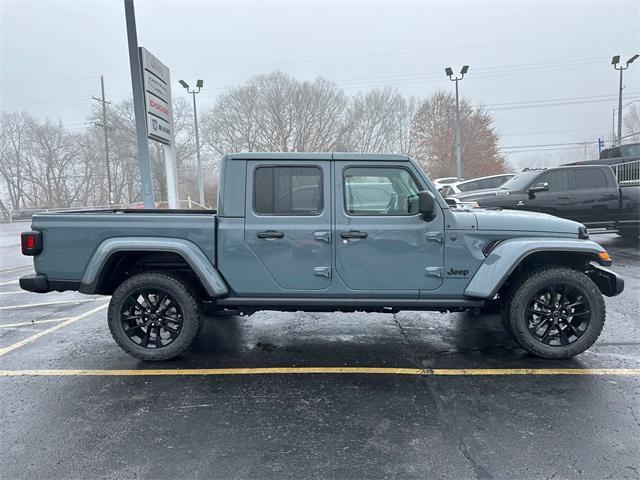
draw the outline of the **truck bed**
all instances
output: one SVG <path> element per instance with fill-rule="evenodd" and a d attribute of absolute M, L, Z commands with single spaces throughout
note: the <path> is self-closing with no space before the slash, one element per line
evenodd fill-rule
<path fill-rule="evenodd" d="M 155 209 L 151 210 L 133 209 L 104 210 L 54 213 L 34 215 L 32 221 L 32 230 L 42 231 L 44 247 L 42 253 L 34 258 L 34 266 L 37 273 L 46 272 L 49 278 L 55 281 L 80 282 L 89 261 L 102 242 L 113 237 L 147 237 L 155 239 L 165 237 L 183 239 L 195 243 L 210 261 L 215 265 L 215 232 L 216 212 L 212 210 L 177 210 Z"/>

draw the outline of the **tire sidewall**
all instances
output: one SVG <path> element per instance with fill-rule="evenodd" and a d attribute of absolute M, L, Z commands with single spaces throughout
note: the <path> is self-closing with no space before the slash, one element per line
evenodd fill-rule
<path fill-rule="evenodd" d="M 200 329 L 200 319 L 196 302 L 183 283 L 178 279 L 168 275 L 159 273 L 144 273 L 132 277 L 121 284 L 114 293 L 109 304 L 108 313 L 108 322 L 111 333 L 118 345 L 131 355 L 146 360 L 165 360 L 175 357 L 188 348 L 197 335 Z M 139 346 L 125 334 L 120 315 L 121 309 L 126 299 L 138 289 L 156 288 L 166 291 L 179 305 L 183 318 L 183 324 L 179 336 L 171 343 L 161 348 L 151 349 Z"/>
<path fill-rule="evenodd" d="M 601 333 L 605 319 L 605 307 L 601 292 L 592 280 L 581 272 L 567 268 L 552 268 L 540 271 L 526 278 L 515 291 L 510 303 L 509 322 L 510 328 L 519 344 L 529 352 L 540 357 L 554 359 L 563 359 L 570 358 L 583 352 L 593 345 Z M 556 283 L 568 284 L 577 289 L 587 298 L 591 312 L 591 317 L 589 325 L 581 337 L 569 345 L 561 346 L 552 346 L 543 344 L 532 335 L 527 326 L 526 310 L 533 297 L 546 286 Z"/>

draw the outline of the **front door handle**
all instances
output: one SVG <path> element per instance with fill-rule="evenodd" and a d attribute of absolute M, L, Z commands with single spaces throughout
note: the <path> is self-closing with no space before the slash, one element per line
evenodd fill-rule
<path fill-rule="evenodd" d="M 568 199 L 572 198 L 568 195 L 561 195 L 556 198 L 560 199 Z"/>
<path fill-rule="evenodd" d="M 605 198 L 617 198 L 618 196 L 618 194 L 614 193 L 603 193 L 601 196 Z"/>
<path fill-rule="evenodd" d="M 268 231 L 259 232 L 257 233 L 257 237 L 261 239 L 277 239 L 282 238 L 284 237 L 284 233 L 279 231 L 271 230 L 266 230 Z"/>
<path fill-rule="evenodd" d="M 369 235 L 365 232 L 357 231 L 352 230 L 350 231 L 341 233 L 341 237 L 344 239 L 360 239 L 365 238 Z"/>

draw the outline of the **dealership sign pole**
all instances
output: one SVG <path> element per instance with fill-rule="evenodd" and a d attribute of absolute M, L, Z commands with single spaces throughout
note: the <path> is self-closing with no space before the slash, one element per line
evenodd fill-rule
<path fill-rule="evenodd" d="M 134 109 L 136 124 L 136 133 L 138 149 L 138 156 L 140 171 L 143 203 L 145 208 L 154 208 L 155 206 L 151 177 L 151 172 L 149 160 L 149 150 L 147 136 L 147 131 L 145 117 L 145 102 L 137 38 L 133 0 L 124 0 L 129 54 L 132 84 Z"/>
<path fill-rule="evenodd" d="M 140 46 L 141 72 L 143 77 L 146 126 L 149 138 L 163 144 L 169 208 L 179 208 L 179 199 L 173 118 L 169 68 L 147 50 Z"/>

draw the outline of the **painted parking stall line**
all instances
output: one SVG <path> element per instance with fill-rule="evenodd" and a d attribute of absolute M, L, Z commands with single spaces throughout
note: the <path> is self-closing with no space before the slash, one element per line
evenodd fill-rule
<path fill-rule="evenodd" d="M 93 298 L 89 299 L 83 299 L 62 301 L 46 302 L 42 303 L 26 304 L 0 307 L 0 311 L 3 310 L 12 310 L 28 308 L 40 307 L 44 307 L 54 305 L 65 305 L 78 304 L 90 302 L 94 302 L 102 299 L 100 298 Z"/>
<path fill-rule="evenodd" d="M 60 322 L 68 320 L 73 317 L 64 317 L 62 318 L 50 319 L 34 320 L 14 323 L 8 324 L 0 324 L 0 329 L 5 328 L 13 328 L 25 326 L 36 325 L 47 323 L 53 323 Z"/>
<path fill-rule="evenodd" d="M 107 308 L 108 303 L 105 303 L 89 311 L 64 321 L 24 339 L 9 346 L 8 347 L 0 348 L 0 357 L 21 347 L 38 339 L 70 324 L 88 317 L 97 312 Z"/>
<path fill-rule="evenodd" d="M 604 368 L 582 369 L 501 369 L 497 368 L 487 369 L 434 369 L 371 367 L 268 367 L 266 368 L 231 368 L 209 369 L 149 369 L 135 370 L 68 369 L 0 370 L 0 377 L 22 377 L 26 376 L 41 377 L 86 376 L 240 376 L 263 375 L 297 375 L 301 374 L 322 375 L 338 375 L 342 374 L 359 375 L 398 375 L 421 376 L 443 376 L 447 377 L 462 376 L 524 376 L 528 375 L 553 376 L 640 376 L 640 368 Z"/>

